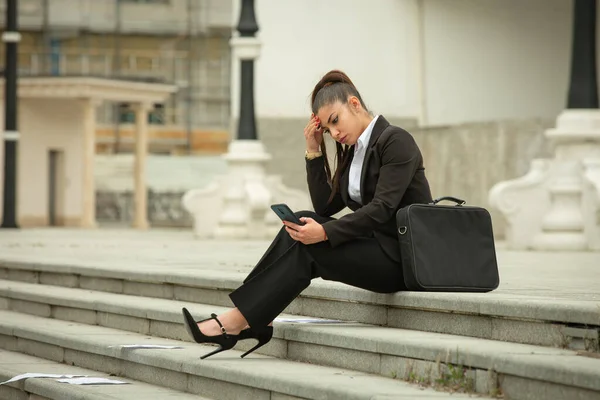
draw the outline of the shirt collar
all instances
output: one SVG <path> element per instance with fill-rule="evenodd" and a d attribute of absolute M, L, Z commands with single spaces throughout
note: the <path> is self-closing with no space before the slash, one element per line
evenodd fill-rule
<path fill-rule="evenodd" d="M 357 143 L 357 149 L 361 149 L 367 147 L 375 124 L 379 116 L 378 114 L 377 116 L 375 116 L 367 127 L 359 137 Z"/>

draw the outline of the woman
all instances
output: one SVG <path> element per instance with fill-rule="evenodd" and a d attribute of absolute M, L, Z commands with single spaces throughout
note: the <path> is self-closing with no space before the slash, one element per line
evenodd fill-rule
<path fill-rule="evenodd" d="M 381 116 L 373 116 L 368 110 L 355 86 L 343 72 L 334 70 L 327 73 L 316 85 L 312 94 L 312 116 L 304 131 L 307 146 L 305 155 L 309 190 L 315 212 L 297 212 L 303 225 L 287 222 L 264 255 L 240 287 L 229 295 L 236 308 L 197 323 L 187 310 L 183 309 L 185 324 L 189 334 L 199 343 L 215 343 L 221 347 L 201 358 L 232 348 L 239 340 L 253 338 L 260 342 L 252 349 L 245 353 L 243 357 L 268 342 L 272 336 L 272 322 L 316 277 L 336 281 L 380 293 L 390 293 L 405 290 L 394 216 L 399 209 L 413 203 L 428 203 L 432 201 L 429 185 L 425 176 L 421 153 L 412 136 L 403 129 L 391 125 Z M 332 175 L 323 138 L 327 133 L 336 141 L 337 167 Z M 355 211 L 336 220 L 330 217 L 346 207 Z"/>

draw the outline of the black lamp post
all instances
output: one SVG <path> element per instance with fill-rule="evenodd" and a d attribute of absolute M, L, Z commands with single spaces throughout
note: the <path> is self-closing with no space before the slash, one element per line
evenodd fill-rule
<path fill-rule="evenodd" d="M 254 103 L 254 59 L 243 59 L 241 62 L 241 81 L 240 104 L 240 111 L 238 125 L 238 140 L 258 140 L 255 120 Z M 254 0 L 242 0 L 242 5 L 239 22 L 237 28 L 241 37 L 254 37 L 258 29 L 257 23 L 254 10 Z"/>
<path fill-rule="evenodd" d="M 574 7 L 573 33 L 571 63 L 571 73 L 567 109 L 591 109 L 598 108 L 598 93 L 596 63 L 596 0 L 575 0 Z"/>
<path fill-rule="evenodd" d="M 20 40 L 20 36 L 17 25 L 17 4 L 18 0 L 7 0 L 6 17 L 6 30 L 2 35 L 2 41 L 6 44 L 5 81 L 5 116 L 4 145 L 4 180 L 3 203 L 3 220 L 0 228 L 18 228 L 16 217 L 16 202 L 17 198 L 16 189 L 17 149 L 19 134 L 17 130 L 17 44 Z"/>

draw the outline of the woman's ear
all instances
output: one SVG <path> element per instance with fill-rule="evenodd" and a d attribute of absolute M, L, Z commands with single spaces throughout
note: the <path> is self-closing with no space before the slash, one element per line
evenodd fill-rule
<path fill-rule="evenodd" d="M 351 96 L 348 101 L 351 109 L 354 113 L 358 113 L 360 111 L 361 105 L 360 100 L 355 96 Z"/>

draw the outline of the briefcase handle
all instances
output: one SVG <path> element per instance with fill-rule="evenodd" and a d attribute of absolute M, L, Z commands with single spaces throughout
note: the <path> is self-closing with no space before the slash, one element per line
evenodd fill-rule
<path fill-rule="evenodd" d="M 465 202 L 467 201 L 450 196 L 445 196 L 433 200 L 431 204 L 435 205 L 436 204 L 440 202 L 445 200 L 455 202 L 457 206 L 461 206 L 467 203 Z"/>

